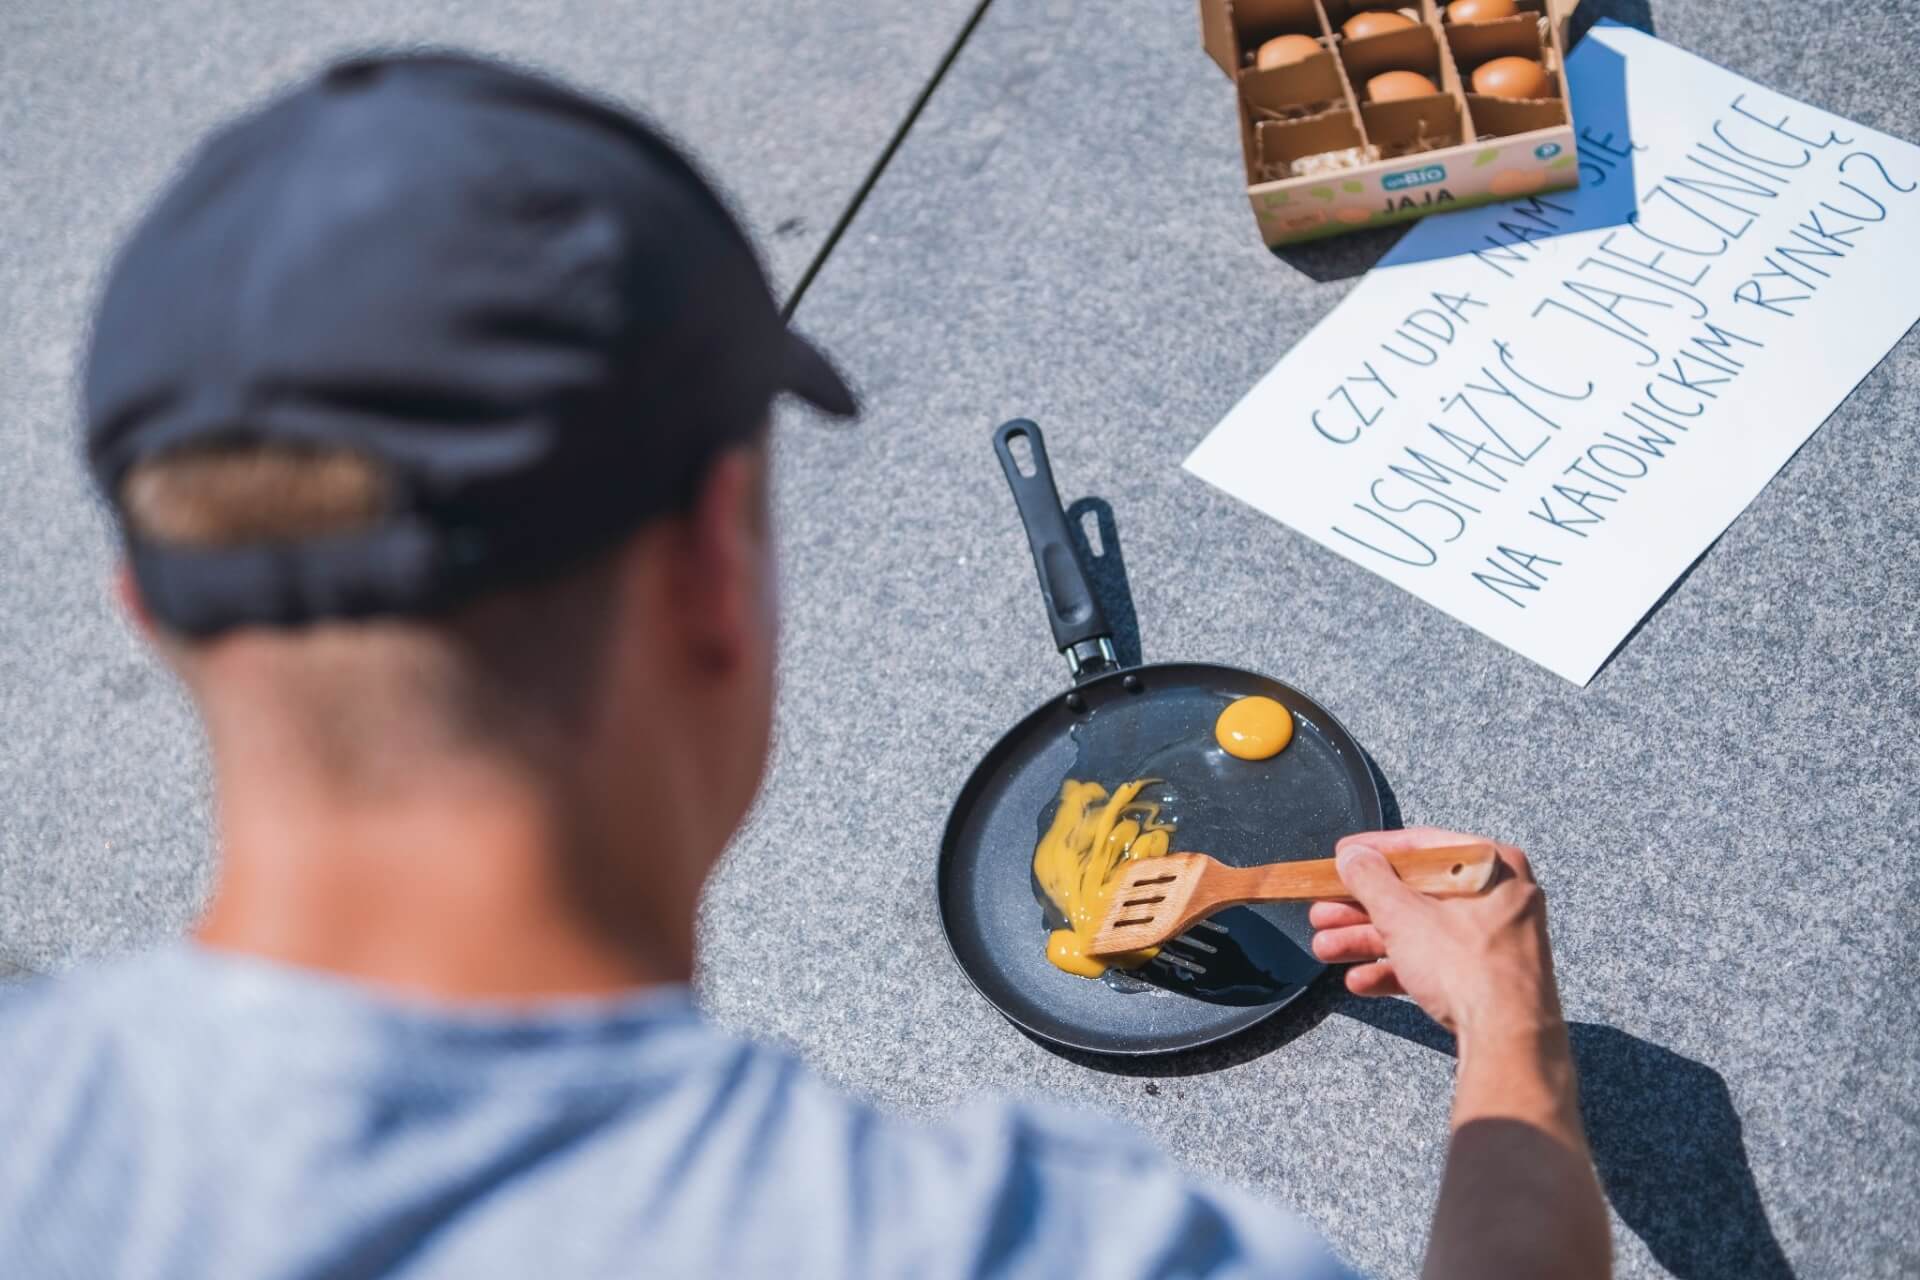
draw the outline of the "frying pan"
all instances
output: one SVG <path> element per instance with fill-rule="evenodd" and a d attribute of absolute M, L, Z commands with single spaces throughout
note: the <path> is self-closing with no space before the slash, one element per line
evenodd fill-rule
<path fill-rule="evenodd" d="M 1056 970 L 1044 957 L 1048 920 L 1031 875 L 1032 853 L 1069 777 L 1113 786 L 1151 776 L 1177 825 L 1174 848 L 1204 851 L 1233 866 L 1329 855 L 1340 836 L 1382 826 L 1382 801 L 1360 745 L 1321 705 L 1287 684 L 1256 672 L 1205 663 L 1160 663 L 1126 667 L 1117 662 L 1110 627 L 1074 550 L 1039 428 L 1018 418 L 997 429 L 993 442 L 1025 527 L 1056 644 L 1066 658 L 1073 685 L 1017 722 L 983 757 L 955 799 L 943 836 L 936 885 L 942 924 L 955 959 L 981 994 L 1015 1024 L 1046 1043 L 1113 1056 L 1169 1053 L 1215 1042 L 1259 1022 L 1300 996 L 1324 968 L 1311 955 L 1306 903 L 1234 907 L 1170 945 L 1153 964 L 1095 982 Z M 1292 745 L 1267 761 L 1239 761 L 1214 745 L 1213 722 L 1228 701 L 1263 694 L 1290 708 L 1296 722 Z"/>

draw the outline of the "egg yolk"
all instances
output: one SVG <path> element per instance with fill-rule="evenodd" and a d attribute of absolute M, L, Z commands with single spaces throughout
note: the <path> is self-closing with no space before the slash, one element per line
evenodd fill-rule
<path fill-rule="evenodd" d="M 1049 828 L 1035 849 L 1032 874 L 1048 900 L 1066 919 L 1066 926 L 1050 932 L 1046 956 L 1057 968 L 1086 978 L 1100 978 L 1109 967 L 1132 967 L 1151 959 L 1157 948 L 1117 956 L 1093 957 L 1088 950 L 1118 887 L 1120 869 L 1129 862 L 1163 855 L 1169 851 L 1173 824 L 1161 821 L 1159 804 L 1137 800 L 1139 794 L 1153 779 L 1129 781 L 1109 794 L 1099 783 L 1068 780 L 1063 784 L 1059 807 Z"/>
<path fill-rule="evenodd" d="M 1263 696 L 1251 696 L 1235 700 L 1224 709 L 1216 721 L 1215 736 L 1220 746 L 1231 755 L 1248 760 L 1261 760 L 1274 756 L 1288 745 L 1293 737 L 1294 724 L 1291 712 L 1276 700 Z"/>

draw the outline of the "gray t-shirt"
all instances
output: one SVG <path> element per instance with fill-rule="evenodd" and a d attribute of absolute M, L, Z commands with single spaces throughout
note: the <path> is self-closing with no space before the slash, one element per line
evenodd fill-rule
<path fill-rule="evenodd" d="M 1145 1146 L 1099 1122 L 995 1103 L 931 1128 L 892 1118 L 826 1087 L 790 1056 L 714 1030 L 678 988 L 615 1001 L 556 1002 L 529 1012 L 459 1010 L 390 998 L 339 980 L 182 944 L 53 979 L 0 988 L 0 1276 L 157 1278 L 454 1277 L 629 1277 L 1084 1276 L 1335 1277 L 1347 1274 L 1313 1233 L 1281 1211 L 1230 1191 L 1193 1185 Z"/>

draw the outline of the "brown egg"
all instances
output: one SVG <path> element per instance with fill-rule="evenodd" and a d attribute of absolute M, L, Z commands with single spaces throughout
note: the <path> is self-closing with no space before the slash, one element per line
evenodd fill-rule
<path fill-rule="evenodd" d="M 1446 9 L 1448 21 L 1454 23 L 1467 23 L 1486 22 L 1514 16 L 1519 11 L 1513 0 L 1454 0 Z"/>
<path fill-rule="evenodd" d="M 1342 35 L 1351 40 L 1360 39 L 1394 30 L 1412 27 L 1415 23 L 1400 13 L 1392 11 L 1367 11 L 1354 14 L 1342 25 Z"/>
<path fill-rule="evenodd" d="M 1519 56 L 1506 56 L 1491 60 L 1475 69 L 1471 77 L 1472 90 L 1477 94 L 1514 99 L 1531 99 L 1549 97 L 1552 93 L 1552 80 L 1539 61 Z"/>
<path fill-rule="evenodd" d="M 1290 34 L 1270 39 L 1259 46 L 1256 56 L 1256 69 L 1264 70 L 1300 62 L 1320 52 L 1321 46 L 1318 41 L 1308 35 Z"/>
<path fill-rule="evenodd" d="M 1375 75 L 1366 82 L 1366 93 L 1369 101 L 1381 103 L 1434 95 L 1440 91 L 1428 77 L 1416 72 L 1404 70 L 1394 70 Z"/>

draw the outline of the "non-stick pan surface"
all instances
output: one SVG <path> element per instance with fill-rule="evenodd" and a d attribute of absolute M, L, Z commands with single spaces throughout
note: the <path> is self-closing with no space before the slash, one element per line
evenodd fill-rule
<path fill-rule="evenodd" d="M 1032 850 L 1067 777 L 1090 778 L 1110 787 L 1139 776 L 1165 776 L 1180 834 L 1175 848 L 1204 851 L 1232 865 L 1329 855 L 1340 836 L 1381 827 L 1381 800 L 1357 744 L 1323 708 L 1287 685 L 1250 672 L 1206 664 L 1160 664 L 1102 675 L 1073 690 L 1081 709 L 1070 708 L 1065 694 L 1032 712 L 986 755 L 960 793 L 947 824 L 937 875 L 942 921 L 955 957 L 979 991 L 1011 1020 L 1041 1038 L 1067 1047 L 1112 1054 L 1152 1054 L 1196 1047 L 1238 1032 L 1290 1003 L 1322 970 L 1311 955 L 1305 903 L 1237 907 L 1214 918 L 1228 930 L 1193 933 L 1215 953 L 1185 949 L 1206 972 L 1157 964 L 1138 972 L 1146 989 L 1128 992 L 1059 971 L 1045 957 L 1046 926 L 1031 883 Z M 1213 746 L 1212 722 L 1228 701 L 1255 693 L 1275 698 L 1295 713 L 1294 743 L 1268 762 L 1239 761 Z"/>
<path fill-rule="evenodd" d="M 1177 823 L 1176 849 L 1203 851 L 1233 865 L 1329 856 L 1341 835 L 1382 826 L 1381 799 L 1360 746 L 1323 707 L 1290 686 L 1253 672 L 1209 664 L 1176 663 L 1080 672 L 1081 682 L 1030 713 L 987 753 L 960 792 L 947 823 L 938 864 L 937 890 L 943 925 L 956 960 L 982 994 L 1016 1024 L 1046 1041 L 1091 1052 L 1131 1055 L 1171 1052 L 1210 1043 L 1253 1025 L 1299 996 L 1323 968 L 1311 955 L 1305 903 L 1234 908 L 1213 918 L 1225 930 L 1197 929 L 1174 953 L 1190 965 L 1150 964 L 1132 982 L 1096 982 L 1056 970 L 1044 957 L 1047 926 L 1031 880 L 1032 852 L 1068 778 L 1097 781 L 1110 788 L 1134 778 L 1155 777 Z M 1051 547 L 1052 523 L 1035 513 L 1060 508 L 1036 427 L 1012 422 L 996 437 L 1027 523 L 1057 639 L 1092 653 L 1106 625 L 1075 563 L 1063 564 Z M 1213 722 L 1230 700 L 1249 695 L 1271 696 L 1294 712 L 1293 744 L 1268 761 L 1250 762 L 1229 756 L 1213 742 Z M 1025 484 L 1044 482 L 1047 504 L 1025 491 L 1005 451 L 1009 431 L 1029 435 L 1039 464 Z"/>

